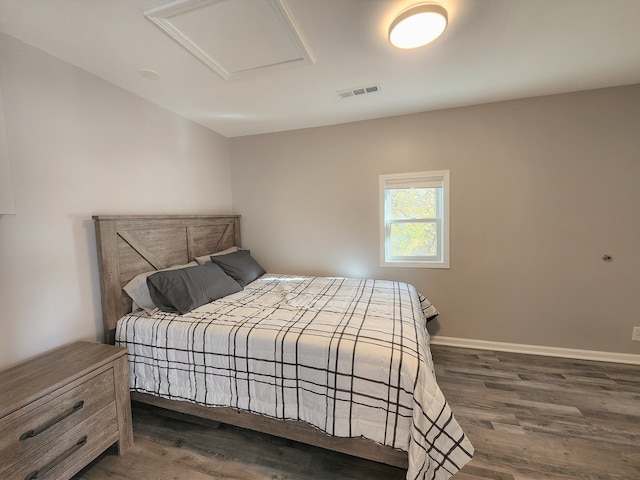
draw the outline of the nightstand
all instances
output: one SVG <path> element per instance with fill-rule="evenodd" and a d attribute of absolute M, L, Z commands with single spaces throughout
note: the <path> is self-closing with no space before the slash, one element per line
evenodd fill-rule
<path fill-rule="evenodd" d="M 133 444 L 126 348 L 87 342 L 76 342 L 41 355 L 0 373 L 0 478 L 21 480 L 50 479 L 68 479 L 116 442 L 121 455 Z"/>

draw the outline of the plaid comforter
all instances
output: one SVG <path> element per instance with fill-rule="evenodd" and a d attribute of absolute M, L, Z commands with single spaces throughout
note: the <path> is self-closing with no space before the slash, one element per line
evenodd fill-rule
<path fill-rule="evenodd" d="M 376 280 L 265 275 L 239 292 L 198 308 L 185 315 L 158 312 L 151 316 L 131 314 L 119 320 L 115 342 L 128 348 L 131 390 L 211 406 L 228 406 L 281 419 L 301 420 L 337 437 L 363 437 L 409 453 L 408 479 L 447 479 L 471 459 L 473 448 L 458 425 L 435 380 L 425 319 L 437 315 L 437 310 L 408 283 Z"/>

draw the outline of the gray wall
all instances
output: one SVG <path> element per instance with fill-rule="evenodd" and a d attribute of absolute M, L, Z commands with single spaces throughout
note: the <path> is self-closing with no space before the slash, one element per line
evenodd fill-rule
<path fill-rule="evenodd" d="M 435 302 L 443 314 L 432 330 L 443 336 L 640 354 L 640 343 L 630 342 L 631 326 L 640 324 L 636 298 L 640 290 L 640 85 L 532 99 L 229 140 L 0 33 L 0 71 L 10 166 L 13 179 L 16 215 L 0 215 L 0 368 L 75 339 L 99 339 L 101 330 L 99 286 L 91 215 L 110 213 L 230 213 L 242 213 L 243 242 L 270 271 L 399 279 L 414 284 Z M 452 254 L 450 270 L 379 268 L 378 250 L 378 174 L 450 168 L 452 177 Z M 603 253 L 613 254 L 614 263 L 601 262 Z"/>
<path fill-rule="evenodd" d="M 226 138 L 147 102 L 85 72 L 0 33 L 0 66 L 10 165 L 13 179 L 16 215 L 0 215 L 0 368 L 73 340 L 100 338 L 102 330 L 98 272 L 92 214 L 177 213 L 229 213 L 231 209 L 229 146 Z"/>
<path fill-rule="evenodd" d="M 632 326 L 639 325 L 640 265 L 640 85 L 505 102 L 326 127 L 230 139 L 234 211 L 242 215 L 243 240 L 269 272 L 332 275 L 397 279 L 412 283 L 441 309 L 439 321 L 430 327 L 432 333 L 449 337 L 623 353 L 640 353 L 640 343 L 631 342 Z M 451 269 L 445 270 L 379 268 L 378 175 L 437 169 L 451 170 Z M 613 255 L 613 263 L 602 262 L 603 254 Z"/>

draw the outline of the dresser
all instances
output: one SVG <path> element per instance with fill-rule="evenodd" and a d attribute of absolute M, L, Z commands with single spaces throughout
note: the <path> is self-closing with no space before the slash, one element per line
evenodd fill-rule
<path fill-rule="evenodd" d="M 70 478 L 113 444 L 117 443 L 119 454 L 123 454 L 133 443 L 126 349 L 114 346 L 88 342 L 75 342 L 34 358 L 0 373 L 0 478 L 10 480 L 62 480 Z"/>

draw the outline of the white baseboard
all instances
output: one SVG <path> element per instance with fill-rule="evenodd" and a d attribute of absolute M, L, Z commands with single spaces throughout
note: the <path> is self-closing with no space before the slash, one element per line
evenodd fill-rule
<path fill-rule="evenodd" d="M 640 355 L 575 349 L 519 344 L 459 338 L 436 336 L 431 336 L 431 343 L 435 345 L 451 346 L 458 347 L 476 349 L 501 351 L 537 355 L 579 359 L 606 362 L 640 365 Z"/>

